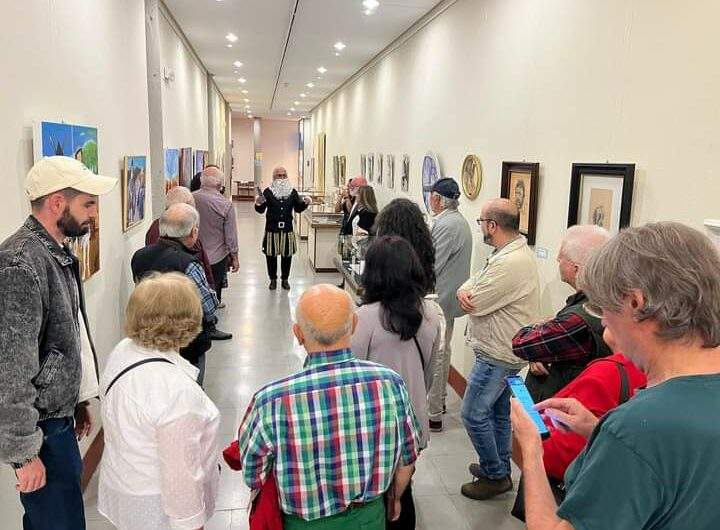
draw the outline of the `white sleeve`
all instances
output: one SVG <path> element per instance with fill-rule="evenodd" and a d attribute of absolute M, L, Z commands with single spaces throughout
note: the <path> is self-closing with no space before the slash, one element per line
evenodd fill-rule
<path fill-rule="evenodd" d="M 170 520 L 172 529 L 195 530 L 203 526 L 212 514 L 212 507 L 208 508 L 205 504 L 205 489 L 212 478 L 207 476 L 205 464 L 208 458 L 201 443 L 203 433 L 206 427 L 204 419 L 194 414 L 187 414 L 158 427 L 156 432 L 160 474 L 161 501 L 164 511 Z"/>

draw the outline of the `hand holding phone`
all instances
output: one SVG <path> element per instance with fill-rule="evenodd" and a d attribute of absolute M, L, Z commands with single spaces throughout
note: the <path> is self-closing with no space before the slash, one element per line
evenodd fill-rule
<path fill-rule="evenodd" d="M 550 436 L 550 432 L 543 420 L 542 416 L 534 407 L 534 402 L 522 378 L 518 376 L 507 376 L 506 381 L 510 390 L 513 395 L 520 403 L 533 421 L 539 432 L 543 440 Z"/>

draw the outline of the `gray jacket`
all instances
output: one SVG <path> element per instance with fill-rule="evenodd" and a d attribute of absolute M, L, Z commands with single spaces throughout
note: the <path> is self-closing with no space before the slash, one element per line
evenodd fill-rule
<path fill-rule="evenodd" d="M 436 218 L 431 234 L 435 249 L 436 292 L 438 293 L 438 302 L 445 314 L 446 318 L 456 318 L 464 315 L 457 300 L 456 293 L 458 288 L 470 277 L 470 273 L 473 239 L 470 227 L 467 221 L 461 213 L 453 209 L 447 209 Z"/>
<path fill-rule="evenodd" d="M 43 436 L 37 425 L 37 421 L 49 418 L 72 416 L 77 403 L 81 379 L 81 344 L 78 316 L 80 310 L 88 330 L 78 264 L 77 260 L 68 249 L 58 244 L 35 218 L 30 216 L 20 228 L 0 245 L 0 461 L 7 463 L 21 463 L 37 455 L 41 447 Z"/>

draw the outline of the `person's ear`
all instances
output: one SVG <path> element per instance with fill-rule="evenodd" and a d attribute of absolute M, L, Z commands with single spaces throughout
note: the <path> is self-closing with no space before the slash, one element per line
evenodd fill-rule
<path fill-rule="evenodd" d="M 640 290 L 636 289 L 632 289 L 629 293 L 626 298 L 630 309 L 634 315 L 643 310 L 646 304 L 646 300 L 644 294 Z"/>
<path fill-rule="evenodd" d="M 357 327 L 358 321 L 359 323 L 359 318 L 357 314 L 358 313 L 353 313 L 352 318 L 352 324 L 351 331 L 351 335 L 354 334 Z"/>
<path fill-rule="evenodd" d="M 293 326 L 292 330 L 294 335 L 298 341 L 299 345 L 303 345 L 305 340 L 304 335 L 301 328 L 300 327 L 296 322 Z"/>

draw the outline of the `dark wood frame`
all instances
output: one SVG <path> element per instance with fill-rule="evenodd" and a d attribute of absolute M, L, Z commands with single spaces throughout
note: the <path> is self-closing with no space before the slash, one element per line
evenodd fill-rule
<path fill-rule="evenodd" d="M 623 184 L 619 224 L 618 229 L 624 228 L 630 225 L 634 182 L 635 164 L 616 164 L 574 163 L 572 165 L 570 194 L 569 198 L 568 227 L 575 225 L 578 221 L 580 194 L 583 174 L 599 175 L 623 179 Z"/>
<path fill-rule="evenodd" d="M 527 233 L 521 232 L 527 239 L 528 245 L 534 245 L 536 238 L 537 212 L 537 204 L 539 189 L 539 163 L 515 162 L 502 161 L 501 197 L 510 199 L 510 173 L 514 171 L 530 172 L 530 178 L 529 212 L 528 225 L 528 229 Z"/>

